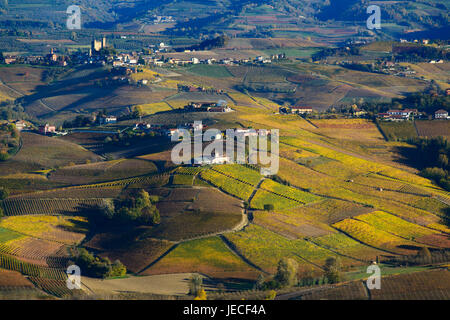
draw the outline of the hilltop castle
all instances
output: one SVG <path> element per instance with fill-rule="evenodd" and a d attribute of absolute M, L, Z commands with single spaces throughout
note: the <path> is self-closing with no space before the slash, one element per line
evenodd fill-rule
<path fill-rule="evenodd" d="M 106 38 L 107 37 L 103 37 L 101 41 L 98 41 L 94 39 L 91 44 L 90 55 L 92 55 L 92 53 L 98 52 L 103 49 L 107 47 Z"/>

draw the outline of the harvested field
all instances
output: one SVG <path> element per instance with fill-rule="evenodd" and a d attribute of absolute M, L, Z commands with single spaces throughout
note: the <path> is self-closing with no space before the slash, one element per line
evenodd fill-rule
<path fill-rule="evenodd" d="M 178 274 L 174 274 L 132 277 L 124 279 L 114 279 L 104 280 L 82 277 L 82 283 L 87 286 L 97 294 L 102 294 L 125 292 L 132 292 L 149 293 L 167 295 L 186 295 L 189 291 L 188 283 L 193 274 L 187 273 L 180 273 Z"/>

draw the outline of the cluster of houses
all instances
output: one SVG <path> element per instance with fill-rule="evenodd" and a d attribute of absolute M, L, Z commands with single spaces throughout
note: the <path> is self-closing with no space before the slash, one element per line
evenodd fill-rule
<path fill-rule="evenodd" d="M 416 109 L 411 109 L 397 110 L 393 109 L 395 110 L 389 110 L 385 113 L 378 113 L 378 117 L 384 119 L 382 120 L 391 121 L 402 121 L 411 119 L 414 116 L 418 116 L 419 114 L 418 110 Z"/>
<path fill-rule="evenodd" d="M 305 115 L 310 114 L 314 112 L 313 108 L 309 107 L 301 106 L 292 106 L 288 107 L 281 107 L 278 111 L 282 114 L 294 114 Z"/>
<path fill-rule="evenodd" d="M 187 105 L 183 109 L 187 112 L 206 112 L 225 113 L 232 112 L 233 110 L 224 103 L 206 102 L 192 102 Z"/>
<path fill-rule="evenodd" d="M 152 124 L 145 122 L 139 122 L 134 125 L 133 131 L 149 133 L 153 133 L 157 136 L 167 137 L 170 138 L 176 134 L 180 133 L 180 130 L 188 130 L 192 132 L 205 129 L 207 126 L 200 124 L 185 123 L 176 127 L 166 125 L 156 124 Z M 215 137 L 218 139 L 222 138 L 221 137 Z"/>
<path fill-rule="evenodd" d="M 214 58 L 201 58 L 193 57 L 185 59 L 170 57 L 163 60 L 159 60 L 158 58 L 153 58 L 155 59 L 149 61 L 149 64 L 152 64 L 156 66 L 169 65 L 183 65 L 210 64 L 208 65 L 215 64 L 228 65 L 255 64 L 267 64 L 272 63 L 272 59 L 266 58 L 268 57 L 259 56 L 253 59 L 247 58 L 242 59 L 234 58 L 224 58 L 218 60 Z M 274 55 L 271 57 L 277 57 L 283 55 Z M 185 53 L 189 53 L 192 51 L 186 50 Z"/>
<path fill-rule="evenodd" d="M 424 117 L 425 115 L 424 113 L 420 113 L 417 109 L 404 109 L 402 110 L 389 110 L 385 113 L 380 113 L 379 112 L 378 117 L 386 121 L 403 121 L 408 120 L 419 117 Z M 437 110 L 434 114 L 434 119 L 442 120 L 443 119 L 450 119 L 448 112 L 446 110 L 440 109 L 441 110 Z"/>
<path fill-rule="evenodd" d="M 178 92 L 202 92 L 216 94 L 224 94 L 224 92 L 222 89 L 208 88 L 198 86 L 194 86 L 178 84 L 177 86 Z"/>
<path fill-rule="evenodd" d="M 53 48 L 50 51 L 50 53 L 44 56 L 37 56 L 35 55 L 31 56 L 27 56 L 9 55 L 4 56 L 4 63 L 8 65 L 13 64 L 21 64 L 40 65 L 57 66 L 64 67 L 68 65 L 68 60 L 67 56 L 61 55 L 56 54 Z"/>

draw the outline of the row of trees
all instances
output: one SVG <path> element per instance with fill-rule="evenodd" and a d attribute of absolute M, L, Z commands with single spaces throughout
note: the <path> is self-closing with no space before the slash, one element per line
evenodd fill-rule
<path fill-rule="evenodd" d="M 304 273 L 301 279 L 298 278 L 298 264 L 294 259 L 288 258 L 284 258 L 279 261 L 276 274 L 267 281 L 262 274 L 259 276 L 255 284 L 255 289 L 260 290 L 269 290 L 278 289 L 286 287 L 298 286 L 302 286 L 326 283 L 333 284 L 343 281 L 343 276 L 341 270 L 341 263 L 339 258 L 334 257 L 327 258 L 323 267 L 324 275 L 322 279 L 315 277 L 312 271 Z"/>
<path fill-rule="evenodd" d="M 428 92 L 413 93 L 404 98 L 398 98 L 392 99 L 392 101 L 388 103 L 372 102 L 363 102 L 360 106 L 361 109 L 375 113 L 385 112 L 390 109 L 405 109 L 403 108 L 417 109 L 421 112 L 425 112 L 431 114 L 440 109 L 443 109 L 450 112 L 450 96 L 445 95 L 438 87 L 435 87 L 432 82 L 430 86 L 426 91 Z"/>
<path fill-rule="evenodd" d="M 11 100 L 8 100 L 1 103 L 0 104 L 0 120 L 5 120 L 22 119 L 26 120 L 30 119 L 30 115 L 29 117 L 25 112 L 24 109 L 20 103 L 15 102 Z"/>

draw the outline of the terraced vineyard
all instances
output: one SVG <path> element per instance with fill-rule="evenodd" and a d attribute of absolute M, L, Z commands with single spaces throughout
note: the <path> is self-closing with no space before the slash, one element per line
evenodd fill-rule
<path fill-rule="evenodd" d="M 286 186 L 269 179 L 267 179 L 262 182 L 260 189 L 261 188 L 286 198 L 294 200 L 304 204 L 313 202 L 321 200 L 321 197 L 316 196 L 310 193 L 308 193 L 292 187 Z"/>
<path fill-rule="evenodd" d="M 391 252 L 403 254 L 412 253 L 407 250 L 401 248 L 402 246 L 417 247 L 417 244 L 411 241 L 399 237 L 382 230 L 376 228 L 364 222 L 353 219 L 346 219 L 332 225 L 334 227 L 343 232 L 358 240 L 365 244 Z"/>
<path fill-rule="evenodd" d="M 223 174 L 231 177 L 242 182 L 247 183 L 255 187 L 260 181 L 262 177 L 260 174 L 260 172 L 249 168 L 242 165 L 234 164 L 228 165 L 222 165 L 214 166 L 212 170 L 219 172 Z"/>
<path fill-rule="evenodd" d="M 198 174 L 204 170 L 204 168 L 200 167 L 179 167 L 173 172 L 176 174 L 192 175 L 194 176 Z"/>
<path fill-rule="evenodd" d="M 225 192 L 230 194 L 240 199 L 245 200 L 249 199 L 252 193 L 254 188 L 250 185 L 236 180 L 228 177 L 218 172 L 211 170 L 207 170 L 200 174 L 201 178 L 209 182 L 213 185 L 217 187 Z"/>
<path fill-rule="evenodd" d="M 282 210 L 299 206 L 304 204 L 300 202 L 284 197 L 280 196 L 276 194 L 261 189 L 257 191 L 250 204 L 251 207 L 255 209 L 263 210 L 265 205 L 273 205 L 274 210 Z"/>
<path fill-rule="evenodd" d="M 321 246 L 348 256 L 350 256 L 358 260 L 363 260 L 367 262 L 375 261 L 377 256 L 385 254 L 384 252 L 367 246 L 341 233 L 334 233 L 332 234 L 314 238 L 310 241 Z"/>
<path fill-rule="evenodd" d="M 438 234 L 438 232 L 406 221 L 388 213 L 380 211 L 376 211 L 371 213 L 366 214 L 355 217 L 355 219 L 365 222 L 374 227 L 393 234 L 400 237 L 411 240 L 420 240 L 421 237 L 430 236 L 428 235 Z"/>

